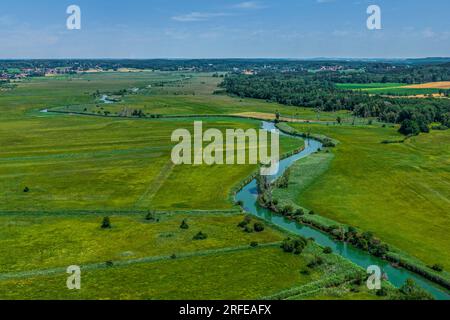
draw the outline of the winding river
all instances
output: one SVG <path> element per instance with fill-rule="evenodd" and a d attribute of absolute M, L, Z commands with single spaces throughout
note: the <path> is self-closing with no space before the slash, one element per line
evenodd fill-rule
<path fill-rule="evenodd" d="M 274 213 L 268 209 L 260 207 L 257 202 L 257 191 L 256 180 L 253 180 L 242 189 L 236 196 L 236 200 L 242 201 L 244 209 L 249 213 L 273 224 L 292 233 L 308 238 L 313 237 L 318 245 L 331 247 L 335 253 L 349 260 L 365 269 L 369 266 L 374 265 L 379 266 L 388 277 L 389 281 L 397 287 L 401 287 L 408 278 L 413 279 L 417 284 L 439 300 L 450 300 L 450 295 L 446 289 L 439 286 L 414 273 L 402 268 L 395 268 L 388 262 L 373 256 L 346 243 L 336 241 L 327 234 L 314 228 L 297 223 Z M 278 174 L 271 177 L 272 181 L 282 175 L 285 170 L 295 162 L 312 154 L 319 150 L 323 146 L 320 142 L 308 138 L 305 142 L 305 149 L 301 152 L 287 158 L 280 162 L 280 169 Z M 269 122 L 262 122 L 263 128 L 269 131 L 276 129 L 274 124 Z M 287 134 L 280 133 L 282 136 Z"/>

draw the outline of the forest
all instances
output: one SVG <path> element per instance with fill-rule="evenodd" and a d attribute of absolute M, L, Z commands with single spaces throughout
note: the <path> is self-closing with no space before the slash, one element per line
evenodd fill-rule
<path fill-rule="evenodd" d="M 413 124 L 412 134 L 428 131 L 428 125 L 434 122 L 440 122 L 443 128 L 450 126 L 450 103 L 448 99 L 434 99 L 430 98 L 414 99 L 374 95 L 364 92 L 349 90 L 338 89 L 333 81 L 327 80 L 320 81 L 317 76 L 294 73 L 282 73 L 270 72 L 250 76 L 235 74 L 226 77 L 221 85 L 228 94 L 242 97 L 261 99 L 286 105 L 313 108 L 319 111 L 327 111 L 348 110 L 353 112 L 355 116 L 364 117 L 375 117 L 384 122 L 409 125 Z M 404 131 L 410 133 L 410 129 Z"/>

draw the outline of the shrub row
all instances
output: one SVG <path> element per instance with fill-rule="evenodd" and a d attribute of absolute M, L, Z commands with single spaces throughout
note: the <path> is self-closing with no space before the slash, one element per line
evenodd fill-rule
<path fill-rule="evenodd" d="M 336 274 L 328 278 L 323 279 L 298 287 L 289 289 L 267 297 L 264 297 L 263 300 L 284 300 L 294 296 L 300 296 L 332 287 L 337 287 L 347 282 L 352 281 L 361 281 L 365 276 L 364 272 L 358 271 L 352 271 L 342 274 Z"/>
<path fill-rule="evenodd" d="M 436 283 L 450 290 L 450 281 L 438 275 L 432 271 L 427 269 L 413 262 L 401 257 L 397 254 L 393 253 L 388 253 L 385 257 L 387 261 L 395 263 L 404 268 L 410 271 L 420 275 L 427 279 Z"/>

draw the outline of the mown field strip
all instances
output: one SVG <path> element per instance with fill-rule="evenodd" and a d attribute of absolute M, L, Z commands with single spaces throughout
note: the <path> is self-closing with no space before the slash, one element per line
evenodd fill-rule
<path fill-rule="evenodd" d="M 177 254 L 175 259 L 172 255 L 157 256 L 153 256 L 135 259 L 131 259 L 122 261 L 111 261 L 98 263 L 94 263 L 81 266 L 80 267 L 82 271 L 88 271 L 100 269 L 104 269 L 118 267 L 124 267 L 136 264 L 150 263 L 164 261 L 164 260 L 181 259 L 185 259 L 195 257 L 200 257 L 232 253 L 248 250 L 255 250 L 272 247 L 278 247 L 281 242 L 273 242 L 271 243 L 261 244 L 254 248 L 247 246 L 241 246 L 218 249 L 205 250 L 203 251 Z M 3 281 L 15 279 L 20 279 L 32 277 L 53 275 L 57 274 L 66 273 L 66 268 L 61 267 L 43 270 L 34 270 L 19 272 L 0 274 L 0 281 Z"/>
<path fill-rule="evenodd" d="M 45 155 L 37 156 L 32 156 L 16 157 L 18 156 L 10 157 L 0 157 L 0 162 L 6 162 L 15 161 L 13 162 L 22 161 L 37 161 L 53 159 L 83 159 L 100 158 L 112 156 L 117 155 L 125 155 L 150 151 L 161 151 L 165 150 L 170 151 L 170 148 L 166 146 L 160 146 L 156 147 L 147 147 L 136 149 L 125 149 L 119 150 L 99 151 L 88 152 L 68 153 L 61 153 Z"/>
<path fill-rule="evenodd" d="M 144 203 L 150 204 L 151 201 L 167 179 L 168 179 L 175 165 L 170 159 L 164 166 L 161 170 L 159 174 L 155 177 L 146 190 L 136 202 L 134 206 L 135 208 L 140 206 Z"/>

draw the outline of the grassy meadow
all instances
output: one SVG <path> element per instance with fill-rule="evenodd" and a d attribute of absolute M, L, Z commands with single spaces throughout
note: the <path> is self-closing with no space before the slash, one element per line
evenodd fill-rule
<path fill-rule="evenodd" d="M 347 274 L 355 277 L 362 272 L 358 267 L 335 255 L 324 254 L 312 241 L 301 254 L 284 253 L 280 245 L 286 234 L 266 224 L 263 232 L 246 233 L 238 225 L 244 218 L 243 214 L 206 212 L 202 213 L 170 213 L 156 215 L 157 220 L 147 221 L 143 215 L 129 214 L 111 216 L 112 228 L 100 229 L 102 216 L 93 214 L 75 215 L 51 215 L 31 214 L 2 216 L 0 220 L 1 236 L 0 265 L 2 269 L 0 276 L 0 299 L 187 299 L 255 299 L 273 295 L 292 288 L 313 287 L 316 295 L 328 292 L 325 282 L 336 274 Z M 74 264 L 82 267 L 82 290 L 71 291 L 66 288 L 66 267 Z M 320 256 L 324 263 L 316 268 L 307 265 Z M 209 236 L 204 240 L 194 240 L 193 236 L 201 231 Z M 180 229 L 182 220 L 187 221 L 188 229 Z M 343 281 L 342 285 L 348 287 L 348 281 Z M 253 218 L 251 224 L 259 221 Z"/>
<path fill-rule="evenodd" d="M 190 213 L 169 213 L 156 215 L 157 221 L 149 221 L 145 219 L 145 213 L 139 214 L 110 215 L 112 229 L 100 230 L 103 216 L 98 214 L 70 215 L 9 215 L 0 217 L 1 242 L 0 267 L 3 273 L 9 273 L 40 269 L 49 269 L 68 266 L 72 264 L 83 265 L 108 261 L 119 261 L 149 257 L 168 256 L 192 252 L 243 246 L 249 246 L 254 240 L 260 244 L 279 242 L 285 238 L 281 232 L 270 228 L 260 233 L 246 233 L 236 226 L 244 219 L 240 214 L 210 212 L 206 214 Z M 192 238 L 200 231 L 206 233 L 209 238 L 203 241 L 196 241 Z M 183 219 L 188 223 L 189 229 L 185 230 L 180 228 Z"/>
<path fill-rule="evenodd" d="M 183 120 L 123 120 L 87 117 L 52 116 L 46 117 L 4 122 L 0 129 L 0 142 L 3 147 L 0 153 L 0 190 L 5 200 L 0 203 L 0 211 L 34 211 L 38 210 L 51 211 L 69 210 L 162 209 L 229 209 L 232 205 L 228 199 L 229 192 L 238 183 L 256 169 L 256 165 L 223 165 L 207 166 L 173 165 L 171 158 L 171 152 L 176 143 L 171 142 L 171 133 L 178 128 L 185 128 L 193 132 L 193 119 Z M 257 121 L 233 119 L 209 119 L 204 119 L 204 129 L 215 128 L 222 130 L 230 128 L 260 128 Z M 284 153 L 302 146 L 302 141 L 283 137 L 281 141 L 281 149 Z M 29 192 L 23 192 L 24 188 L 29 188 Z"/>
<path fill-rule="evenodd" d="M 335 121 L 338 115 L 343 118 L 351 116 L 349 112 L 343 111 L 318 114 L 312 109 L 289 106 L 254 99 L 230 97 L 222 92 L 218 85 L 223 80 L 209 73 L 169 72 L 146 72 L 136 73 L 121 73 L 117 72 L 99 73 L 34 79 L 21 82 L 15 90 L 4 93 L 4 98 L 10 108 L 14 107 L 15 112 L 32 111 L 36 112 L 44 109 L 102 115 L 108 112 L 110 116 L 130 115 L 133 110 L 142 110 L 148 117 L 158 115 L 226 115 L 243 114 L 254 112 L 272 115 L 278 111 L 284 116 L 308 120 Z M 115 97 L 114 93 L 121 90 L 127 90 L 126 94 L 118 97 L 118 102 L 110 104 L 102 103 L 99 98 L 93 95 L 97 92 Z M 21 101 L 29 104 L 18 103 L 14 97 L 19 94 L 23 97 Z"/>
<path fill-rule="evenodd" d="M 299 272 L 308 268 L 307 264 L 316 254 L 313 248 L 307 249 L 301 256 L 283 253 L 280 248 L 275 246 L 251 248 L 223 253 L 214 253 L 186 258 L 176 258 L 146 263 L 131 263 L 124 266 L 100 266 L 83 272 L 83 282 L 81 290 L 68 290 L 65 286 L 67 275 L 63 272 L 50 275 L 31 276 L 24 279 L 19 278 L 0 281 L 0 296 L 9 299 L 20 299 L 24 297 L 31 299 L 148 299 L 233 299 L 252 299 L 261 298 L 295 286 L 306 285 L 329 276 L 330 270 L 337 271 L 352 270 L 353 267 L 343 261 L 340 266 L 331 261 L 307 274 Z M 317 292 L 322 292 L 318 287 Z"/>
<path fill-rule="evenodd" d="M 242 214 L 206 210 L 235 209 L 229 197 L 230 190 L 257 168 L 253 165 L 233 166 L 174 166 L 169 156 L 174 145 L 170 140 L 171 134 L 177 128 L 186 128 L 192 132 L 194 119 L 125 119 L 40 113 L 39 110 L 94 102 L 92 94 L 95 90 L 107 93 L 137 87 L 159 82 L 178 82 L 181 76 L 175 73 L 109 73 L 32 79 L 17 83 L 17 88 L 0 92 L 0 193 L 2 197 L 0 208 L 0 299 L 109 299 L 256 298 L 321 278 L 324 270 L 312 270 L 307 276 L 299 273 L 310 258 L 284 254 L 278 246 L 287 235 L 267 225 L 263 232 L 246 233 L 236 225 L 244 219 Z M 178 94 L 178 84 L 169 84 L 167 91 L 158 93 L 165 104 L 174 106 L 168 113 L 210 113 L 208 103 L 220 114 L 242 111 L 237 99 L 212 94 L 217 84 L 211 76 L 205 78 L 208 84 L 202 83 L 200 75 L 199 82 L 192 81 L 189 86 L 203 101 L 190 100 Z M 259 128 L 259 121 L 213 117 L 204 119 L 204 129 Z M 83 290 L 74 294 L 65 287 L 66 267 L 73 264 L 81 265 L 86 274 L 83 278 Z M 303 142 L 297 139 L 281 138 L 281 152 L 287 152 L 301 147 Z M 179 212 L 157 214 L 157 222 L 144 219 L 148 209 L 175 210 Z M 150 96 L 127 95 L 125 99 L 136 99 L 130 106 L 139 109 L 138 100 L 151 100 Z M 99 227 L 105 215 L 110 217 L 113 228 L 104 230 Z M 192 240 L 200 230 L 209 237 L 205 240 Z M 344 262 L 338 266 L 345 270 L 355 268 Z M 262 102 L 246 102 L 257 110 Z M 182 220 L 188 221 L 189 229 L 180 229 Z M 266 112 L 275 113 L 275 106 L 266 106 Z M 226 108 L 230 101 L 236 102 L 237 107 Z M 250 247 L 251 242 L 259 245 L 256 249 Z"/>
<path fill-rule="evenodd" d="M 438 132 L 413 138 L 402 144 L 380 144 L 385 139 L 400 139 L 395 129 L 366 126 L 333 125 L 338 116 L 349 124 L 354 119 L 349 112 L 318 113 L 311 109 L 285 106 L 271 102 L 231 97 L 217 91 L 221 78 L 204 73 L 146 71 L 142 72 L 105 72 L 29 79 L 17 82 L 15 88 L 0 91 L 0 299 L 254 299 L 270 296 L 291 288 L 307 293 L 292 298 L 376 299 L 376 296 L 348 283 L 331 290 L 321 282 L 332 275 L 362 272 L 354 265 L 333 254 L 326 255 L 312 242 L 301 255 L 283 253 L 279 243 L 289 235 L 270 225 L 262 232 L 247 233 L 236 225 L 245 218 L 230 200 L 230 191 L 258 168 L 254 165 L 174 166 L 170 157 L 172 148 L 171 135 L 175 129 L 185 128 L 192 132 L 194 119 L 203 120 L 204 129 L 259 128 L 259 120 L 221 117 L 221 115 L 273 115 L 278 111 L 284 117 L 324 124 L 291 124 L 297 128 L 328 135 L 342 143 L 324 160 L 305 168 L 306 182 L 301 174 L 294 179 L 301 186 L 291 200 L 312 208 L 322 215 L 373 231 L 384 240 L 429 263 L 442 263 L 448 269 L 450 261 L 441 253 L 449 250 L 448 235 L 449 164 L 448 133 Z M 65 267 L 76 264 L 82 266 L 83 282 L 81 291 L 67 291 Z M 301 139 L 281 137 L 281 153 L 296 150 L 304 144 Z M 100 103 L 99 95 L 115 96 L 119 90 L 128 90 L 117 103 Z M 306 265 L 319 256 L 326 262 L 318 268 L 310 268 Z M 151 115 L 196 115 L 192 118 L 151 118 Z M 101 230 L 100 225 L 104 216 L 110 216 L 112 229 Z M 147 117 L 140 119 L 128 117 L 131 110 L 142 110 Z M 145 220 L 147 210 L 159 210 L 156 221 Z M 200 230 L 209 236 L 204 240 L 192 240 Z M 68 114 L 42 113 L 43 109 L 64 111 Z M 189 224 L 189 230 L 179 229 L 183 219 Z M 105 110 L 109 115 L 126 117 L 105 117 Z M 314 171 L 318 164 L 320 172 Z"/>

